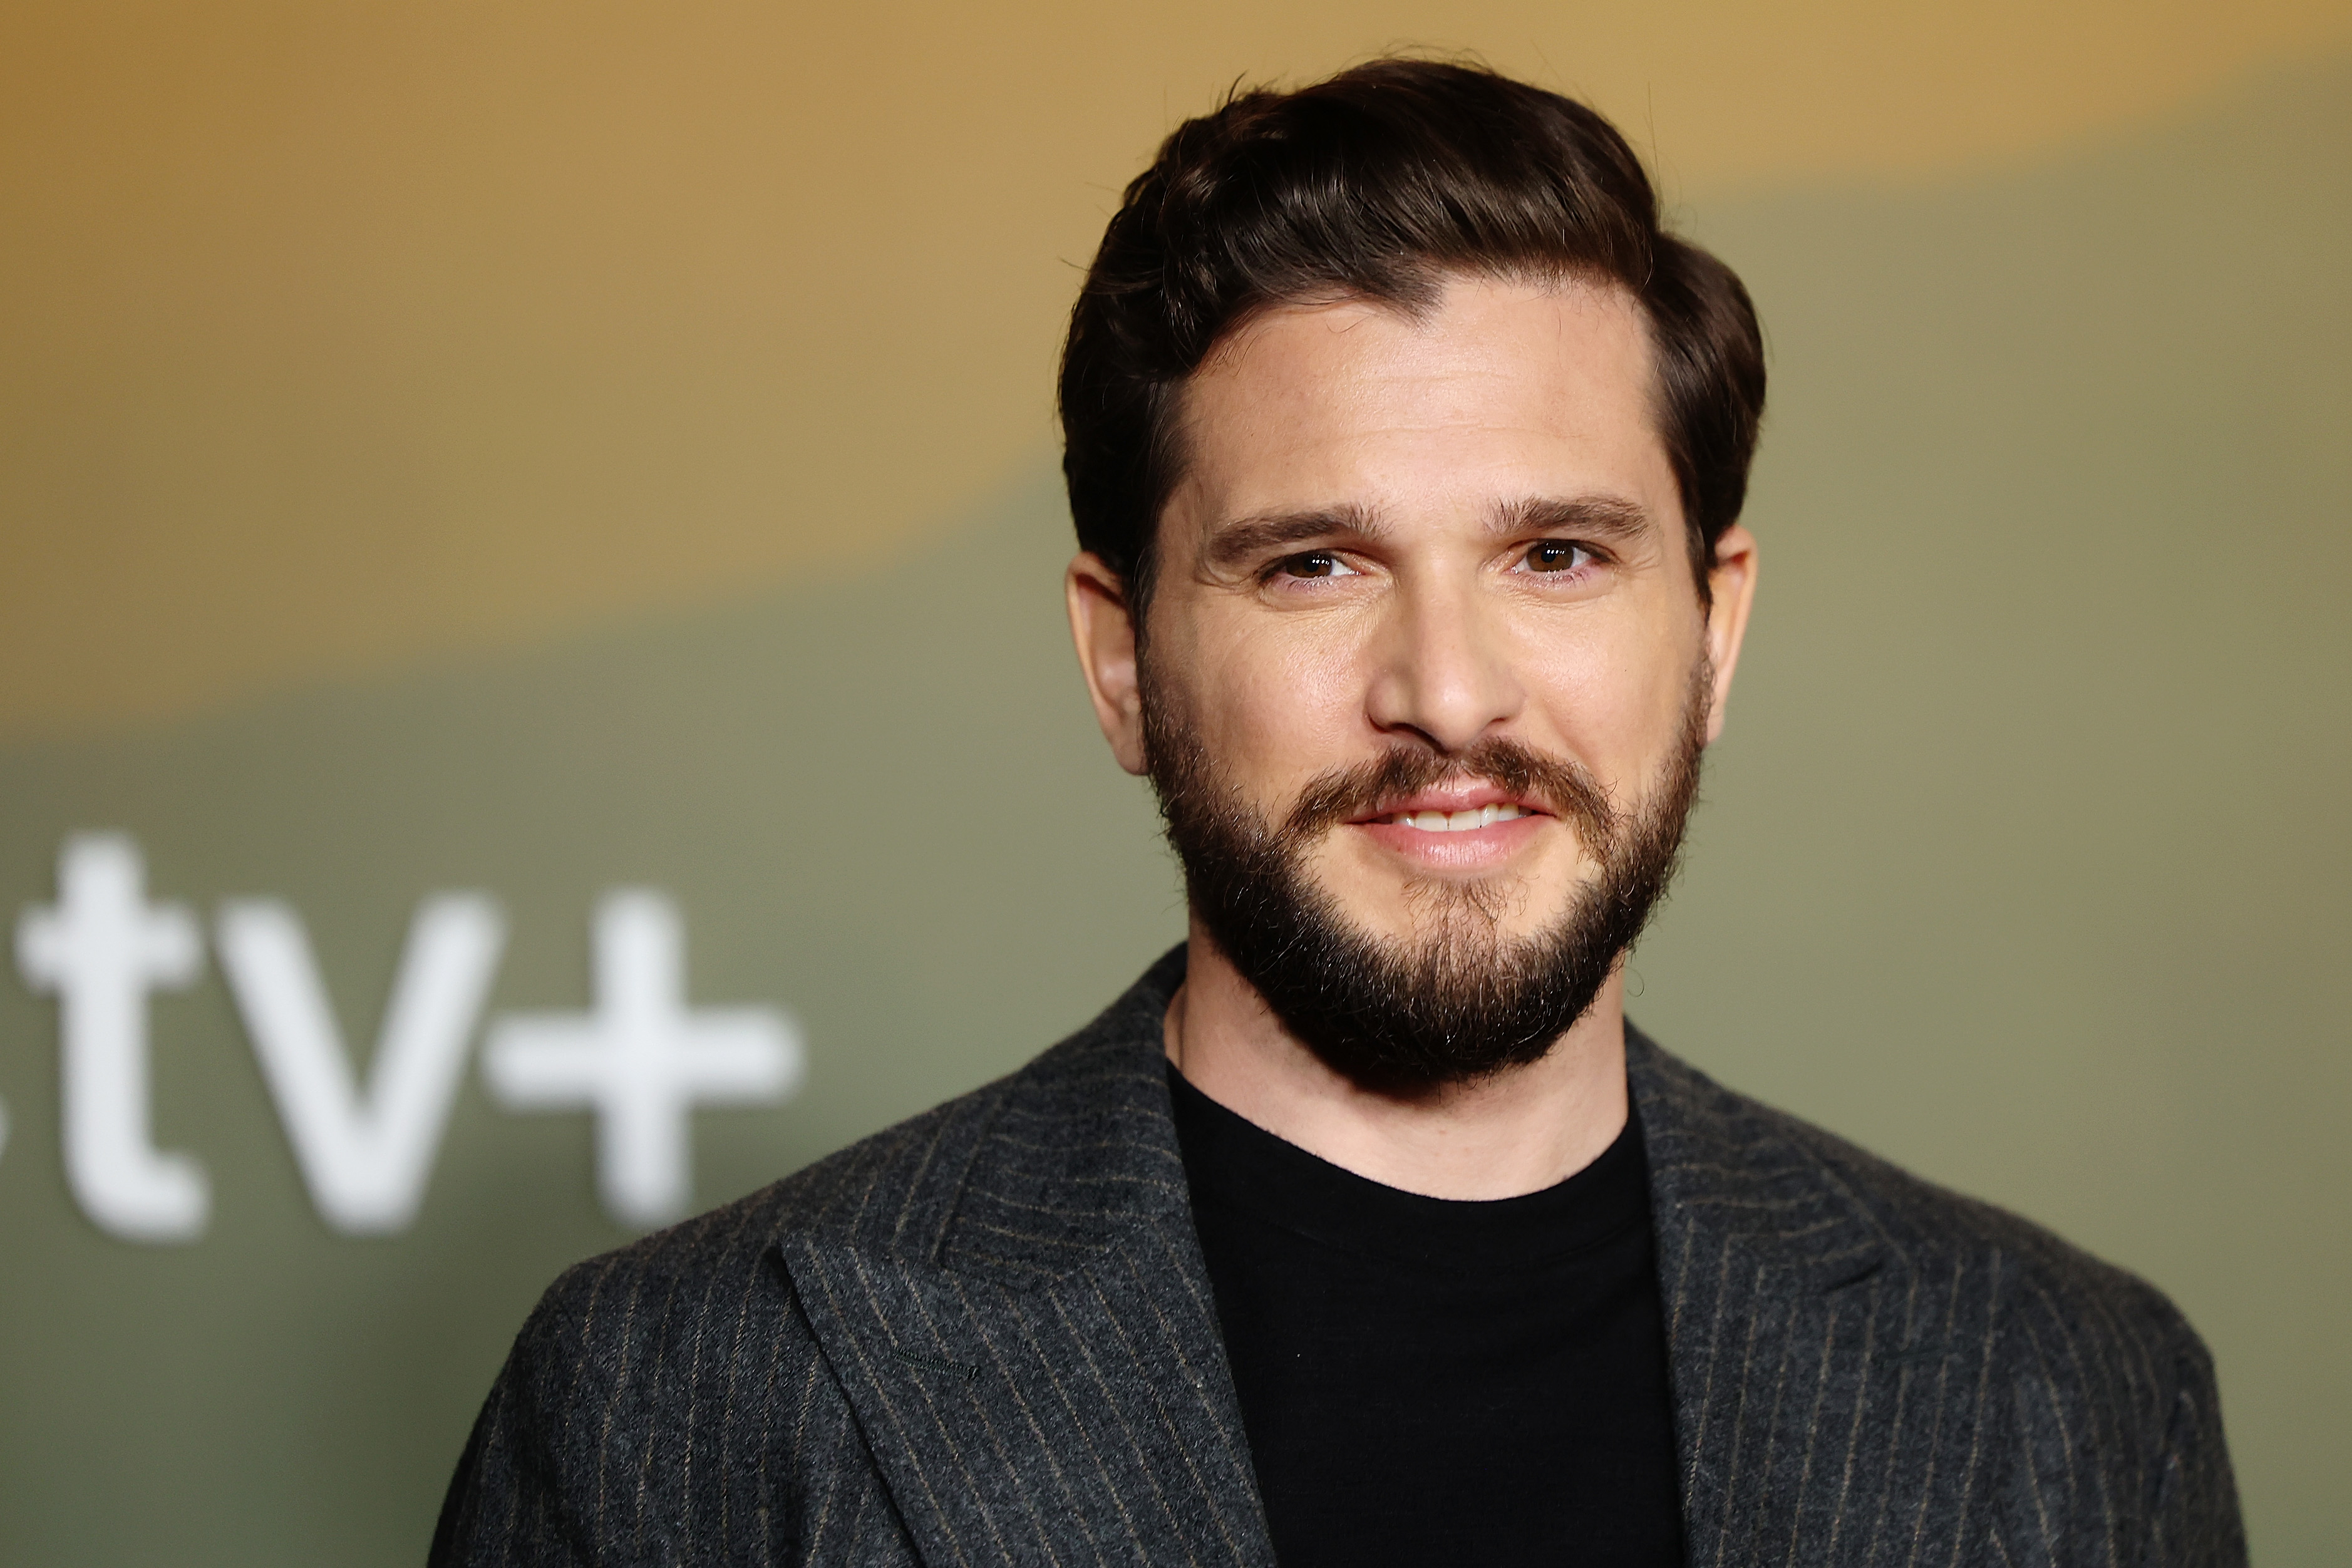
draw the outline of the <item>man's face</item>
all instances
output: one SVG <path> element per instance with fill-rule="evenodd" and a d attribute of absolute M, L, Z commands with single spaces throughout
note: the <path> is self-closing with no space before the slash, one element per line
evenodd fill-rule
<path fill-rule="evenodd" d="M 1463 280 L 1423 319 L 1362 301 L 1276 310 L 1244 325 L 1192 378 L 1182 405 L 1184 472 L 1160 523 L 1157 583 L 1131 694 L 1090 655 L 1098 704 L 1123 763 L 1181 793 L 1207 817 L 1218 859 L 1256 844 L 1273 852 L 1319 919 L 1431 983 L 1444 983 L 1446 953 L 1490 964 L 1543 952 L 1603 893 L 1637 833 L 1670 865 L 1698 746 L 1714 732 L 1746 603 L 1748 545 L 1738 534 L 1711 624 L 1691 573 L 1677 486 L 1655 422 L 1650 342 L 1637 306 L 1622 289 Z"/>

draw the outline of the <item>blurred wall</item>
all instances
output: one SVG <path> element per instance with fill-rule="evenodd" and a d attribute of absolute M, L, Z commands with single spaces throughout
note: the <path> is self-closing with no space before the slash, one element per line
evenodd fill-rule
<path fill-rule="evenodd" d="M 1189 7 L 99 4 L 0 18 L 0 910 L 53 912 L 70 835 L 127 834 L 151 900 L 194 929 L 189 978 L 151 999 L 152 1146 L 203 1168 L 209 1207 L 184 1240 L 126 1240 L 68 1180 L 59 1003 L 25 950 L 0 977 L 0 1552 L 13 1563 L 364 1563 L 415 1562 L 474 1408 L 535 1292 L 564 1264 L 630 1235 L 599 1200 L 594 1118 L 500 1103 L 480 1073 L 481 1037 L 511 1015 L 592 1008 L 592 914 L 608 889 L 655 889 L 684 922 L 685 1005 L 753 1007 L 804 1049 L 796 1092 L 692 1116 L 693 1202 L 718 1203 L 1018 1062 L 1088 1016 L 1182 928 L 1147 799 L 1102 754 L 1063 639 L 1050 377 L 1059 321 L 1101 222 L 1160 133 L 1237 79 L 1302 79 L 1398 41 L 1461 48 L 1598 102 L 1650 155 L 1685 225 L 1748 278 L 1771 336 L 1775 401 L 1749 517 L 1766 550 L 1758 623 L 1676 899 L 1635 960 L 1635 1016 L 1704 1067 L 1947 1182 L 2023 1210 L 2172 1291 L 2214 1344 L 2257 1553 L 2273 1565 L 2345 1562 L 2347 1436 L 2352 879 L 2352 5 L 1219 5 Z M 374 1237 L 331 1224 L 226 970 L 224 901 L 278 900 L 355 1067 L 395 1053 L 412 916 L 430 896 L 472 891 L 505 922 L 482 997 L 455 1008 L 446 1131 L 424 1138 L 415 1213 Z"/>

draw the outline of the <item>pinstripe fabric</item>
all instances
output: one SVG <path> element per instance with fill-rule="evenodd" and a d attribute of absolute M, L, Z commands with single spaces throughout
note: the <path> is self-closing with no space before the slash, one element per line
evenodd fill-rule
<path fill-rule="evenodd" d="M 1190 1212 L 1159 1056 L 1160 1018 L 1182 971 L 1180 949 L 1086 1029 L 1013 1076 L 862 1142 L 753 1197 L 566 1272 L 527 1323 L 468 1442 L 434 1543 L 436 1563 L 1269 1564 L 1273 1562 Z M 2228 1565 L 2245 1561 L 2210 1365 L 2196 1337 L 2158 1292 L 2013 1217 L 1927 1185 L 1825 1134 L 1724 1090 L 1628 1030 L 1629 1071 L 1650 1150 L 1692 1565 Z"/>

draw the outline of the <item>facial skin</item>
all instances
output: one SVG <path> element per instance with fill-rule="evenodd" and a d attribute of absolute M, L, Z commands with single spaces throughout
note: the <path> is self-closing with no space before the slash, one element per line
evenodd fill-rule
<path fill-rule="evenodd" d="M 1717 736 L 1755 582 L 1755 542 L 1735 526 L 1717 547 L 1708 608 L 1692 574 L 1676 483 L 1655 422 L 1650 342 L 1636 303 L 1616 288 L 1457 279 L 1421 318 L 1360 300 L 1271 310 L 1244 324 L 1197 371 L 1183 396 L 1184 471 L 1160 521 L 1159 571 L 1145 641 L 1154 695 L 1175 706 L 1241 806 L 1278 824 L 1314 783 L 1401 750 L 1454 759 L 1501 740 L 1573 763 L 1621 810 L 1654 793 L 1683 745 L 1694 677 L 1712 668 L 1705 734 Z M 1336 1071 L 1285 1028 L 1195 921 L 1188 980 L 1169 1015 L 1170 1053 L 1194 1085 L 1254 1121 L 1360 1174 L 1433 1195 L 1490 1197 L 1538 1189 L 1582 1167 L 1612 1140 L 1625 1121 L 1621 981 L 1613 973 L 1591 1008 L 1540 1060 L 1478 1079 L 1406 1093 L 1362 1085 Z M 1505 943 L 1550 929 L 1600 868 L 1570 811 L 1475 773 L 1361 812 L 1319 834 L 1302 868 L 1339 913 L 1367 934 L 1401 944 L 1440 940 L 1448 910 L 1481 908 Z M 1066 583 L 1074 631 L 1099 720 L 1121 765 L 1143 773 L 1145 690 L 1120 583 L 1097 557 L 1080 555 Z M 1503 819 L 1456 832 L 1398 824 L 1396 816 L 1490 807 Z"/>

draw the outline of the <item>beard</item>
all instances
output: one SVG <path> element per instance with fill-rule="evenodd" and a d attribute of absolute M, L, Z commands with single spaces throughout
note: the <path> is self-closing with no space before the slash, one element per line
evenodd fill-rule
<path fill-rule="evenodd" d="M 1143 734 L 1148 769 L 1196 920 L 1285 1026 L 1334 1070 L 1368 1089 L 1403 1095 L 1482 1079 L 1538 1060 L 1586 1013 L 1668 889 L 1697 791 L 1712 681 L 1705 658 L 1696 672 L 1673 753 L 1645 795 L 1622 809 L 1580 763 L 1496 737 L 1454 753 L 1405 746 L 1314 779 L 1278 825 L 1259 814 L 1208 753 L 1182 705 L 1143 671 Z M 1506 936 L 1501 924 L 1522 892 L 1517 879 L 1411 879 L 1404 900 L 1413 918 L 1409 937 L 1384 937 L 1350 920 L 1306 868 L 1312 848 L 1331 832 L 1388 803 L 1438 785 L 1479 779 L 1539 805 L 1573 828 L 1596 865 L 1553 921 L 1526 936 Z"/>

